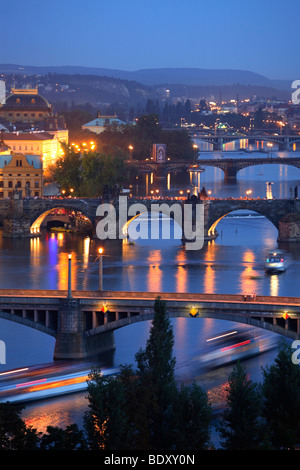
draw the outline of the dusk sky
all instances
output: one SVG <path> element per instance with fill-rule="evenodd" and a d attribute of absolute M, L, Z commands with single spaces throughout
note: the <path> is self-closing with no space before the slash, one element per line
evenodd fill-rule
<path fill-rule="evenodd" d="M 24 65 L 74 65 L 120 69 L 133 71 L 144 68 L 180 67 L 251 70 L 271 78 L 300 80 L 299 49 L 300 0 L 215 0 L 211 2 L 202 0 L 72 0 L 53 0 L 45 2 L 38 0 L 15 0 L 11 2 L 0 0 L 1 11 L 1 36 L 0 63 Z"/>

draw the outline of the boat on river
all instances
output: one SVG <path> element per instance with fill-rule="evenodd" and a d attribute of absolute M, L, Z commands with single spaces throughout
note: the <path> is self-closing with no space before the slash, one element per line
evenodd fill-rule
<path fill-rule="evenodd" d="M 241 327 L 221 332 L 207 339 L 205 347 L 203 351 L 197 359 L 203 369 L 211 369 L 229 364 L 257 355 L 275 348 L 277 344 L 277 337 L 273 334 L 266 332 L 262 328 L 246 327 Z"/>
<path fill-rule="evenodd" d="M 17 369 L 4 372 L 0 374 L 0 403 L 8 402 L 19 403 L 31 402 L 35 401 L 83 391 L 87 389 L 88 379 L 91 372 L 91 368 L 81 368 L 74 366 L 67 366 L 61 367 L 51 366 L 41 367 L 33 367 Z M 119 373 L 119 369 L 114 368 L 101 369 L 101 375 L 114 375 Z"/>
<path fill-rule="evenodd" d="M 265 260 L 265 270 L 268 272 L 284 272 L 286 269 L 286 262 L 284 254 L 282 251 L 273 251 L 268 253 Z"/>

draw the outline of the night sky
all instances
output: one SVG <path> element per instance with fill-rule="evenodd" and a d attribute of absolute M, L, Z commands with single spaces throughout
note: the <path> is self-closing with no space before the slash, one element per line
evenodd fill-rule
<path fill-rule="evenodd" d="M 130 70 L 169 67 L 225 69 L 241 69 L 259 73 L 269 78 L 296 80 L 300 78 L 299 47 L 300 0 L 217 0 L 213 1 L 201 0 L 55 0 L 48 1 L 34 0 L 15 0 L 11 2 L 0 0 L 1 34 L 0 63 L 24 65 L 75 65 Z"/>

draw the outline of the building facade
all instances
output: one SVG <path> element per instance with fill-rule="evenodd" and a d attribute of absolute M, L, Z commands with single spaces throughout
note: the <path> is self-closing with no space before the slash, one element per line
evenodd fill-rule
<path fill-rule="evenodd" d="M 29 156 L 34 155 L 38 155 L 42 158 L 44 172 L 47 172 L 49 169 L 63 153 L 61 143 L 65 141 L 67 143 L 67 132 L 64 136 L 60 135 L 58 136 L 54 130 L 53 133 L 49 132 L 24 132 L 2 133 L 3 139 L 6 146 L 10 147 L 11 151 L 25 154 Z"/>
<path fill-rule="evenodd" d="M 83 125 L 82 128 L 84 130 L 88 130 L 97 134 L 99 134 L 104 131 L 107 127 L 111 126 L 115 126 L 119 127 L 126 124 L 126 123 L 118 119 L 116 115 L 112 116 L 109 116 L 101 115 L 98 111 L 97 118 Z"/>
<path fill-rule="evenodd" d="M 22 197 L 43 197 L 43 166 L 41 158 L 39 155 L 26 155 L 19 153 L 15 153 L 11 152 L 10 154 L 0 154 L 0 199 L 13 197 L 14 194 L 18 193 Z"/>
<path fill-rule="evenodd" d="M 10 94 L 6 97 L 4 99 L 0 105 L 0 117 L 9 122 L 14 123 L 34 123 L 42 121 L 51 116 L 51 106 L 46 99 L 38 94 L 38 88 L 30 89 L 18 89 L 12 88 Z"/>

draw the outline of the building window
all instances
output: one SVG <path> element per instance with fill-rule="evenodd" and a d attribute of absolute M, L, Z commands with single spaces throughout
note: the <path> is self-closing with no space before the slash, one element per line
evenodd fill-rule
<path fill-rule="evenodd" d="M 3 198 L 3 192 L 0 192 L 0 198 Z"/>
<path fill-rule="evenodd" d="M 35 181 L 35 188 L 39 188 L 39 182 L 37 181 Z"/>
<path fill-rule="evenodd" d="M 39 192 L 37 191 L 35 191 L 35 196 L 39 197 L 37 196 L 39 196 Z"/>
<path fill-rule="evenodd" d="M 0 181 L 0 188 L 1 188 L 5 187 L 3 185 L 3 181 Z"/>
<path fill-rule="evenodd" d="M 8 187 L 11 188 L 13 187 L 12 182 L 13 181 L 9 181 L 8 183 Z"/>
<path fill-rule="evenodd" d="M 27 181 L 26 184 L 27 187 L 30 188 L 30 181 Z"/>
<path fill-rule="evenodd" d="M 22 167 L 22 160 L 20 160 L 20 167 Z"/>
<path fill-rule="evenodd" d="M 21 181 L 18 181 L 17 183 L 17 187 L 20 188 L 21 188 Z"/>

